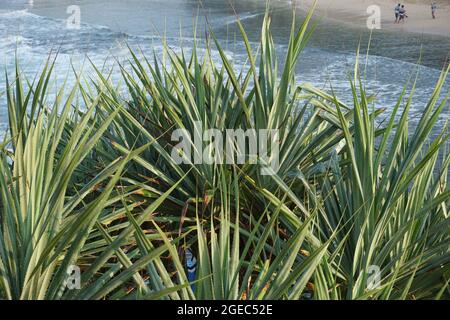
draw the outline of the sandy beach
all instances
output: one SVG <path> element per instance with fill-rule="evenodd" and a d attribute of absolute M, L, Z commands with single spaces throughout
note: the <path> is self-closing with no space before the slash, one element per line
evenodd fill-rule
<path fill-rule="evenodd" d="M 432 19 L 431 12 L 431 1 L 417 0 L 400 1 L 400 3 L 405 5 L 406 13 L 408 17 L 404 23 L 396 24 L 394 14 L 394 8 L 399 2 L 399 0 L 318 0 L 317 4 L 316 15 L 354 25 L 360 27 L 367 28 L 367 18 L 372 14 L 367 12 L 367 8 L 372 5 L 376 5 L 380 7 L 381 11 L 381 28 L 394 31 L 432 34 L 450 37 L 450 0 L 445 0 L 435 1 L 438 7 L 436 19 Z M 314 0 L 297 0 L 297 5 L 307 8 L 313 4 Z"/>

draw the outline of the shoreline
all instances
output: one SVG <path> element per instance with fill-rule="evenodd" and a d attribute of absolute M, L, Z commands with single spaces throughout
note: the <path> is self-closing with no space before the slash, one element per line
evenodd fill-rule
<path fill-rule="evenodd" d="M 381 29 L 401 33 L 405 32 L 450 37 L 450 1 L 436 1 L 438 7 L 436 15 L 436 19 L 432 19 L 430 6 L 432 1 L 420 0 L 413 1 L 389 0 L 317 0 L 315 16 L 342 23 L 359 28 L 367 28 L 367 20 L 371 13 L 367 13 L 367 8 L 372 5 L 376 5 L 380 7 L 381 19 Z M 396 24 L 394 14 L 394 8 L 399 2 L 405 5 L 406 13 L 408 17 L 404 23 Z M 297 0 L 297 5 L 299 5 L 301 10 L 307 11 L 313 4 L 315 0 Z"/>

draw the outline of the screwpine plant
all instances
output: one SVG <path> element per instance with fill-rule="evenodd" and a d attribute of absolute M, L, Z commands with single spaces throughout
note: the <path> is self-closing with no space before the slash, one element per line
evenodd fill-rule
<path fill-rule="evenodd" d="M 409 110 L 413 100 L 413 92 L 405 99 L 407 87 L 392 111 L 377 108 L 376 100 L 367 94 L 356 63 L 354 79 L 348 81 L 354 95 L 352 105 L 342 103 L 334 93 L 296 82 L 296 63 L 314 29 L 309 26 L 313 10 L 298 27 L 294 17 L 286 56 L 282 63 L 278 60 L 270 30 L 270 14 L 266 11 L 258 49 L 249 41 L 242 24 L 237 22 L 248 57 L 247 66 L 238 72 L 211 31 L 202 57 L 196 41 L 192 51 L 176 53 L 164 42 L 166 60 L 130 49 L 130 60 L 118 64 L 124 87 L 114 85 L 109 75 L 96 69 L 89 82 L 75 72 L 76 83 L 71 89 L 64 83 L 55 98 L 50 98 L 49 89 L 54 63 L 51 59 L 33 82 L 22 75 L 18 66 L 13 79 L 8 78 L 6 92 L 9 120 L 9 132 L 0 144 L 0 299 L 440 299 L 449 297 L 449 239 L 448 132 L 447 123 L 434 136 L 440 115 L 448 112 L 448 92 L 441 92 L 449 69 L 444 70 L 418 124 L 413 129 L 408 123 Z M 195 136 L 195 123 L 201 123 L 204 130 L 278 130 L 279 170 L 271 175 L 261 175 L 259 168 L 265 164 L 177 163 L 171 156 L 176 143 L 171 140 L 171 132 L 182 128 Z M 189 247 L 197 261 L 195 280 L 189 282 L 184 253 Z M 73 265 L 80 269 L 80 289 L 67 287 L 68 270 Z M 378 118 L 387 114 L 389 120 L 380 127 Z M 212 47 L 219 53 L 219 61 L 212 59 Z M 374 280 L 372 270 L 379 270 Z"/>

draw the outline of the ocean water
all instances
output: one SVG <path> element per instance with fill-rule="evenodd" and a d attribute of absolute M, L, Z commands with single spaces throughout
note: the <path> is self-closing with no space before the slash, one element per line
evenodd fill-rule
<path fill-rule="evenodd" d="M 265 0 L 237 0 L 228 2 L 223 0 L 126 0 L 0 0 L 0 68 L 11 73 L 14 69 L 16 54 L 25 75 L 32 79 L 41 68 L 51 52 L 59 51 L 54 80 L 54 89 L 65 80 L 72 81 L 72 66 L 88 75 L 93 70 L 89 67 L 88 58 L 100 69 L 115 70 L 115 78 L 120 78 L 115 62 L 129 57 L 127 44 L 149 54 L 162 52 L 162 39 L 167 38 L 169 45 L 176 50 L 182 47 L 187 50 L 193 46 L 193 30 L 195 26 L 200 39 L 208 30 L 209 24 L 237 69 L 245 62 L 245 49 L 237 32 L 235 15 L 231 3 L 248 31 L 250 40 L 256 47 L 265 8 Z M 369 93 L 377 95 L 377 107 L 392 108 L 409 76 L 418 70 L 419 74 L 414 102 L 410 119 L 414 122 L 419 117 L 429 98 L 450 51 L 450 38 L 412 34 L 393 34 L 382 30 L 374 32 L 366 69 L 366 83 Z M 365 49 L 370 31 L 357 29 L 329 22 L 322 22 L 299 60 L 297 71 L 298 82 L 309 82 L 323 89 L 333 89 L 344 101 L 352 102 L 348 79 L 355 62 L 355 53 L 359 43 Z M 272 28 L 279 55 L 284 56 L 291 23 L 291 3 L 286 0 L 273 0 L 272 5 Z M 7 128 L 6 102 L 4 92 L 6 81 L 3 70 L 0 74 L 0 132 Z M 66 22 L 70 14 L 67 10 L 70 5 L 79 5 L 81 16 L 81 29 L 67 29 Z M 448 107 L 440 120 L 442 124 L 448 117 Z M 448 80 L 443 93 L 449 92 L 450 86 Z M 422 56 L 420 67 L 415 63 Z M 299 20 L 303 14 L 299 9 Z"/>

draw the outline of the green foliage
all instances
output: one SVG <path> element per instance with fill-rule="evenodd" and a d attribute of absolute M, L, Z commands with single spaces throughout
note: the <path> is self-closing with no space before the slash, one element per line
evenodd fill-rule
<path fill-rule="evenodd" d="M 410 134 L 408 120 L 413 93 L 405 100 L 406 88 L 383 128 L 376 121 L 386 110 L 376 108 L 376 101 L 367 95 L 356 64 L 354 80 L 349 81 L 354 97 L 352 106 L 344 105 L 335 95 L 295 81 L 295 65 L 313 30 L 309 27 L 312 11 L 299 27 L 294 19 L 286 56 L 282 64 L 278 61 L 270 29 L 269 10 L 264 20 L 259 48 L 255 54 L 242 25 L 238 24 L 248 56 L 248 69 L 237 72 L 211 31 L 204 55 L 200 56 L 196 44 L 187 58 L 185 51 L 176 54 L 165 44 L 165 59 L 151 58 L 130 49 L 130 62 L 119 65 L 125 88 L 115 87 L 109 77 L 96 69 L 96 79 L 82 84 L 80 78 L 68 94 L 64 85 L 49 104 L 49 84 L 54 64 L 50 60 L 33 83 L 22 77 L 18 66 L 13 81 L 6 83 L 10 133 L 0 145 L 0 298 L 11 299 L 407 299 L 440 299 L 448 296 L 449 264 L 448 166 L 450 161 L 447 124 L 434 136 L 440 114 L 448 111 L 448 93 L 441 94 L 448 70 L 443 71 L 420 121 Z M 193 136 L 199 121 L 205 129 L 275 129 L 279 130 L 280 168 L 276 175 L 262 176 L 259 169 L 263 164 L 177 164 L 171 156 L 174 146 L 171 136 L 174 129 L 185 129 Z M 189 247 L 198 259 L 197 278 L 194 284 L 188 282 L 183 251 Z M 67 270 L 72 264 L 81 267 L 81 289 L 67 290 Z M 369 286 L 372 266 L 381 268 L 380 286 Z M 212 46 L 220 53 L 220 63 L 212 59 Z"/>

